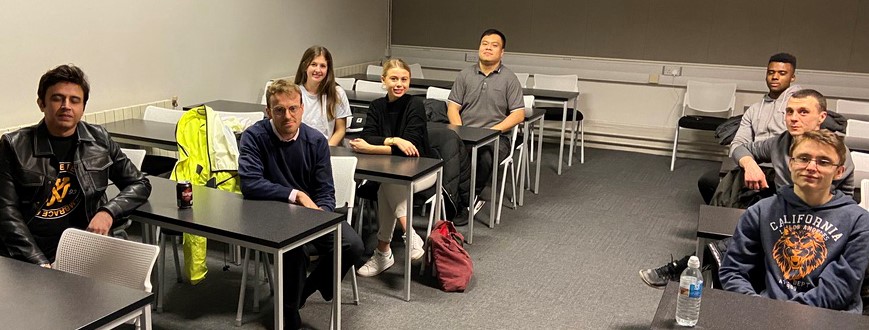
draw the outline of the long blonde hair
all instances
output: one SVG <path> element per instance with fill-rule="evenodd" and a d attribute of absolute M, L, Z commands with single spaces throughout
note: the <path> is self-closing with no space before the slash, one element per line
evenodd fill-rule
<path fill-rule="evenodd" d="M 398 58 L 390 58 L 383 63 L 382 77 L 385 78 L 387 74 L 388 70 L 395 68 L 400 68 L 406 70 L 410 76 L 411 71 L 409 66 L 402 59 Z"/>

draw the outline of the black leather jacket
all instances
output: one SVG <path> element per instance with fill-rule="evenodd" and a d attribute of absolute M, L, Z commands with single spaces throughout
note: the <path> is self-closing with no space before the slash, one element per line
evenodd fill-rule
<path fill-rule="evenodd" d="M 44 122 L 6 134 L 0 140 L 0 241 L 0 254 L 38 264 L 50 262 L 37 245 L 28 227 L 29 223 L 48 198 L 58 174 L 57 168 L 52 166 L 53 154 Z M 73 165 L 83 192 L 86 223 L 101 209 L 111 214 L 116 224 L 126 215 L 137 207 L 146 202 L 151 190 L 150 182 L 121 151 L 119 147 L 102 127 L 80 122 L 76 130 L 78 140 Z M 120 190 L 119 196 L 107 201 L 105 191 L 110 179 Z"/>

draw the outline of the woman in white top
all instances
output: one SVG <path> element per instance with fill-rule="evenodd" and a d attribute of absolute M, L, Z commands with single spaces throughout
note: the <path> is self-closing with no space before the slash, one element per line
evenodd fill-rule
<path fill-rule="evenodd" d="M 344 90 L 336 84 L 331 53 L 324 46 L 312 46 L 305 51 L 299 65 L 295 78 L 295 83 L 300 87 L 303 105 L 305 110 L 302 118 L 302 122 L 321 132 L 327 137 L 330 146 L 337 146 L 342 144 L 346 129 L 347 118 L 352 115 L 347 97 Z"/>

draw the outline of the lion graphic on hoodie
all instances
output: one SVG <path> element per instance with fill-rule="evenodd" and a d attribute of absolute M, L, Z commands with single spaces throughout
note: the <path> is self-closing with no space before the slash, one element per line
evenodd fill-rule
<path fill-rule="evenodd" d="M 781 270 L 785 279 L 791 281 L 802 279 L 818 267 L 824 263 L 827 254 L 827 250 L 822 233 L 816 230 L 804 227 L 796 227 L 788 226 L 783 229 L 782 235 L 774 245 L 773 250 L 773 257 Z"/>

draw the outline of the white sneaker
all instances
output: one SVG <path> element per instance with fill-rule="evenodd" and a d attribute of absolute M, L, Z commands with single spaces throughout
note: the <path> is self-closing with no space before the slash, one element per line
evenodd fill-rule
<path fill-rule="evenodd" d="M 391 250 L 385 254 L 375 249 L 375 253 L 357 272 L 358 276 L 368 277 L 375 276 L 381 273 L 391 267 L 394 263 L 394 258 Z"/>
<path fill-rule="evenodd" d="M 478 197 L 477 198 L 476 202 L 475 200 L 474 208 L 474 212 L 475 214 L 479 213 L 482 209 L 486 202 Z"/>
<path fill-rule="evenodd" d="M 419 260 L 424 254 L 424 247 L 423 249 L 424 242 L 420 236 L 414 231 L 413 232 L 411 243 L 411 260 Z"/>

